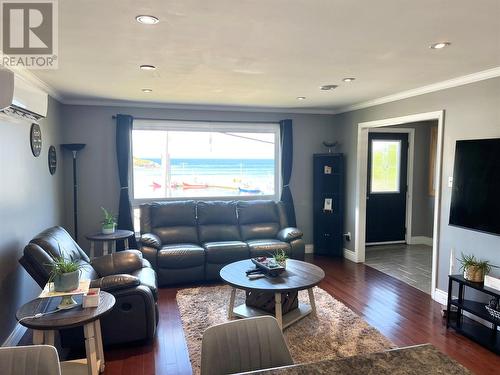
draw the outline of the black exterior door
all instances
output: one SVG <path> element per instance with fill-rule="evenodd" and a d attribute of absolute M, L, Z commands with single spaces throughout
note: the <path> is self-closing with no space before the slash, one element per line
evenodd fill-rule
<path fill-rule="evenodd" d="M 406 241 L 406 215 L 407 181 L 408 139 L 408 133 L 369 133 L 368 158 L 368 174 L 366 216 L 366 244 L 402 241 Z"/>

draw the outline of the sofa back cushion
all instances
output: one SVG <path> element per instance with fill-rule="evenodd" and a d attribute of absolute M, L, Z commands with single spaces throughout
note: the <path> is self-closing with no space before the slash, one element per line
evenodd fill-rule
<path fill-rule="evenodd" d="M 151 228 L 151 232 L 159 236 L 163 244 L 182 243 L 198 243 L 198 238 L 196 224 L 196 205 L 194 201 L 174 201 L 172 202 L 158 202 L 150 204 L 150 213 L 149 217 Z"/>
<path fill-rule="evenodd" d="M 254 201 L 241 201 L 237 203 L 238 215 L 238 221 L 239 223 L 241 236 L 243 240 L 258 239 L 268 239 L 275 238 L 280 229 L 280 219 L 275 201 L 259 200 Z"/>
<path fill-rule="evenodd" d="M 234 241 L 241 240 L 238 225 L 236 206 L 236 202 L 232 201 L 199 201 L 197 205 L 198 229 L 200 242 L 202 243 L 218 241 Z"/>

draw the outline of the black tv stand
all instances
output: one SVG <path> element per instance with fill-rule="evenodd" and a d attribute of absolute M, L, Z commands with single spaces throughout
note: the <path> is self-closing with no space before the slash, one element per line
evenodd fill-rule
<path fill-rule="evenodd" d="M 500 292 L 490 288 L 484 287 L 483 283 L 477 283 L 468 281 L 461 275 L 449 275 L 447 313 L 446 318 L 447 328 L 451 327 L 461 334 L 475 341 L 481 345 L 494 352 L 500 355 L 500 335 L 498 328 L 500 321 L 489 314 L 485 307 L 487 302 L 480 302 L 465 298 L 465 291 L 468 287 L 490 297 L 495 297 L 498 301 L 500 298 Z M 464 311 L 491 323 L 491 327 L 489 328 L 463 315 Z M 458 298 L 453 297 L 453 284 L 458 282 Z M 452 306 L 456 307 L 456 313 L 452 310 Z"/>

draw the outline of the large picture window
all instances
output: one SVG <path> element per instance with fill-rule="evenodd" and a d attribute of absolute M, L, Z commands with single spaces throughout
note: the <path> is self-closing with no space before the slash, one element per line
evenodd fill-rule
<path fill-rule="evenodd" d="M 195 198 L 214 198 L 255 196 L 275 198 L 279 192 L 279 124 L 208 123 L 202 122 L 135 120 L 132 136 L 132 158 L 133 197 L 136 202 L 153 200 Z"/>

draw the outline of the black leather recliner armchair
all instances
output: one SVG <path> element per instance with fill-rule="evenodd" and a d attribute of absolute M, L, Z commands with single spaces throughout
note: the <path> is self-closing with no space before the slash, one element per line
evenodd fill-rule
<path fill-rule="evenodd" d="M 58 257 L 74 260 L 81 264 L 81 279 L 91 279 L 91 287 L 97 287 L 114 295 L 117 301 L 111 312 L 103 317 L 101 322 L 103 341 L 106 345 L 154 338 L 158 319 L 156 275 L 149 262 L 143 258 L 141 252 L 137 250 L 128 250 L 107 255 L 91 260 L 66 231 L 63 227 L 55 226 L 42 232 L 32 239 L 25 249 L 22 257 L 19 261 L 42 289 L 48 281 L 51 268 L 50 264 Z M 64 345 L 72 346 L 72 337 L 80 335 L 72 329 L 61 333 Z M 81 346 L 81 342 L 74 342 Z"/>
<path fill-rule="evenodd" d="M 168 285 L 219 279 L 219 270 L 229 263 L 252 257 L 267 256 L 277 250 L 283 250 L 293 259 L 304 260 L 305 246 L 302 238 L 303 234 L 299 229 L 288 226 L 283 203 L 265 200 L 245 201 L 186 201 L 159 202 L 141 205 L 141 250 L 145 258 L 149 260 L 157 272 L 160 285 Z"/>

